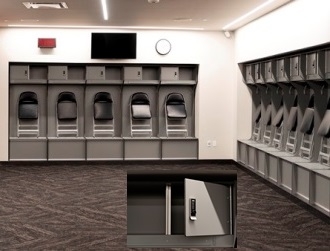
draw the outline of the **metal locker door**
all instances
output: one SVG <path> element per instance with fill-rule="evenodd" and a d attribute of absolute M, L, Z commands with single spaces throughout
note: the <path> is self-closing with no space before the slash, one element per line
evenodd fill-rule
<path fill-rule="evenodd" d="M 185 236 L 201 236 L 222 235 L 231 234 L 231 210 L 230 187 L 223 185 L 189 179 L 185 179 Z"/>
<path fill-rule="evenodd" d="M 317 74 L 317 54 L 318 53 L 315 52 L 307 54 L 307 75 L 313 75 Z"/>

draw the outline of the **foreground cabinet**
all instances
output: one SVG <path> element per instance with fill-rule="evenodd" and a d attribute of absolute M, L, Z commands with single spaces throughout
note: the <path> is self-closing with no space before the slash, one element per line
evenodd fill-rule
<path fill-rule="evenodd" d="M 237 176 L 235 171 L 194 172 L 190 170 L 189 172 L 180 171 L 176 172 L 159 171 L 150 173 L 141 171 L 137 172 L 128 172 L 127 209 L 127 246 L 133 247 L 234 247 L 236 239 L 236 230 L 235 226 L 236 220 L 236 184 Z"/>

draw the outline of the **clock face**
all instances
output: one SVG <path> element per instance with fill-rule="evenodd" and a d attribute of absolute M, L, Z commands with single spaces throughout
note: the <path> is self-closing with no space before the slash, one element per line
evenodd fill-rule
<path fill-rule="evenodd" d="M 168 40 L 164 39 L 160 39 L 156 44 L 156 51 L 161 55 L 165 55 L 169 53 L 171 49 L 171 44 Z"/>

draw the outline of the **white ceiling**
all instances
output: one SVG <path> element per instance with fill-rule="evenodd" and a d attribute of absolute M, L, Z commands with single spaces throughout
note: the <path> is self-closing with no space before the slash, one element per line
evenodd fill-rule
<path fill-rule="evenodd" d="M 25 1 L 11 0 L 0 0 L 0 27 L 15 26 L 68 26 L 72 27 L 79 26 L 113 27 L 146 28 L 146 27 L 158 29 L 177 28 L 182 28 L 212 30 L 222 30 L 222 27 L 267 1 L 268 0 L 161 0 L 156 4 L 151 4 L 146 0 L 107 0 L 109 16 L 109 20 L 105 21 L 103 18 L 100 0 L 33 0 L 30 2 L 49 3 L 54 3 L 64 1 L 68 4 L 68 9 L 53 10 L 51 9 L 28 9 L 21 3 Z M 233 30 L 291 1 L 292 0 L 275 0 L 265 8 L 239 23 L 229 28 L 229 30 Z"/>

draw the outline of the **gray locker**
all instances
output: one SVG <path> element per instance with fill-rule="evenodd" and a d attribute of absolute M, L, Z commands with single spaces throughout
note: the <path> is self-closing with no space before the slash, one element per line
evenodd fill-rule
<path fill-rule="evenodd" d="M 289 63 L 289 59 L 285 58 L 280 59 L 276 60 L 276 77 L 278 82 L 288 82 L 289 80 L 289 71 L 290 67 Z"/>
<path fill-rule="evenodd" d="M 83 138 L 57 138 L 51 137 L 49 138 L 48 139 L 48 160 L 85 160 L 86 158 L 86 146 L 85 139 Z"/>
<path fill-rule="evenodd" d="M 275 83 L 276 81 L 275 75 L 276 73 L 276 65 L 274 61 L 270 60 L 270 61 L 265 62 L 265 82 L 268 83 Z"/>
<path fill-rule="evenodd" d="M 66 66 L 49 66 L 48 69 L 48 79 L 51 80 L 67 80 L 68 78 L 68 67 Z"/>
<path fill-rule="evenodd" d="M 17 80 L 28 80 L 30 78 L 29 75 L 29 65 L 11 65 L 10 68 L 10 81 Z"/>
<path fill-rule="evenodd" d="M 46 84 L 47 82 L 47 68 L 46 66 L 38 65 L 10 65 L 10 84 Z"/>
<path fill-rule="evenodd" d="M 304 168 L 299 166 L 296 166 L 295 169 L 295 181 L 294 179 L 295 185 L 295 189 L 294 193 L 301 199 L 306 202 L 309 202 L 310 180 L 310 172 Z"/>
<path fill-rule="evenodd" d="M 263 62 L 259 62 L 259 63 L 254 64 L 254 75 L 255 83 L 260 83 L 260 84 L 264 83 L 264 74 L 265 64 Z"/>
<path fill-rule="evenodd" d="M 137 80 L 142 80 L 142 67 L 124 67 L 124 81 Z"/>
<path fill-rule="evenodd" d="M 325 60 L 325 56 L 324 51 L 314 51 L 316 52 L 307 53 L 306 58 L 306 79 L 309 80 L 321 80 L 324 78 Z"/>
<path fill-rule="evenodd" d="M 178 81 L 179 79 L 179 67 L 161 67 L 161 81 Z"/>
<path fill-rule="evenodd" d="M 254 80 L 253 76 L 254 72 L 254 65 L 250 64 L 246 65 L 245 66 L 245 82 L 248 84 L 254 84 Z"/>
<path fill-rule="evenodd" d="M 9 145 L 9 160 L 12 161 L 43 161 L 47 160 L 47 140 L 44 136 L 43 138 L 10 138 Z"/>
<path fill-rule="evenodd" d="M 87 160 L 123 160 L 124 153 L 123 150 L 124 150 L 123 143 L 124 142 L 122 138 L 113 138 L 109 139 L 105 138 L 95 138 L 89 137 L 87 138 L 86 139 L 86 150 Z"/>
<path fill-rule="evenodd" d="M 316 170 L 313 174 L 313 178 L 314 182 L 313 191 L 314 205 L 320 210 L 328 215 L 330 215 L 330 170 Z"/>
<path fill-rule="evenodd" d="M 223 235 L 230 234 L 231 214 L 230 188 L 228 186 L 190 179 L 185 179 L 185 236 L 200 236 Z"/>
<path fill-rule="evenodd" d="M 86 69 L 86 79 L 87 81 L 92 80 L 105 80 L 105 66 L 87 66 Z"/>
<path fill-rule="evenodd" d="M 293 81 L 300 81 L 305 80 L 305 71 L 306 67 L 305 60 L 305 55 L 295 55 L 297 56 L 290 57 L 290 80 Z"/>
<path fill-rule="evenodd" d="M 326 60 L 325 65 L 326 63 L 325 70 L 325 77 L 326 79 L 330 79 L 330 50 L 326 50 L 325 53 L 325 62 Z"/>

